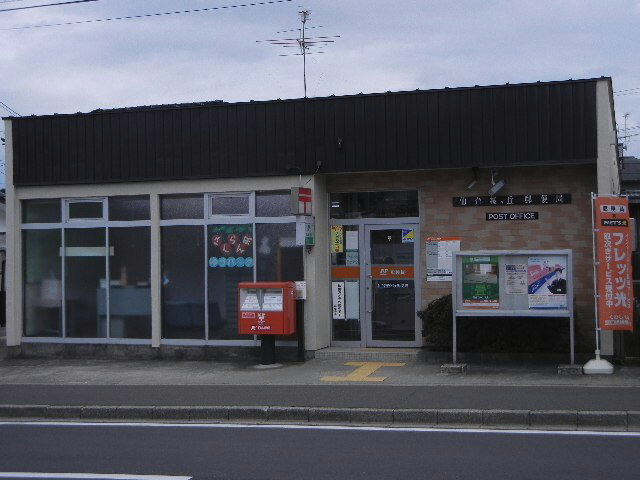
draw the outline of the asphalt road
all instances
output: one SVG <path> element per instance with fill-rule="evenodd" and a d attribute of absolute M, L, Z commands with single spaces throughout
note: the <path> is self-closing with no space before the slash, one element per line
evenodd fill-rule
<path fill-rule="evenodd" d="M 217 479 L 401 479 L 405 478 L 464 479 L 525 479 L 559 478 L 564 480 L 597 478 L 636 479 L 640 470 L 640 434 L 626 435 L 582 433 L 461 431 L 403 431 L 387 429 L 259 427 L 243 426 L 137 426 L 110 424 L 94 425 L 0 424 L 0 472 L 105 473 L 148 475 L 178 475 Z"/>
<path fill-rule="evenodd" d="M 573 410 L 640 411 L 640 387 L 632 386 L 603 387 L 591 386 L 520 386 L 464 385 L 446 386 L 350 385 L 99 385 L 0 385 L 0 404 L 61 405 L 112 405 L 177 406 L 182 405 L 227 406 L 231 405 L 248 406 L 302 406 L 396 408 L 513 409 L 536 410 Z"/>

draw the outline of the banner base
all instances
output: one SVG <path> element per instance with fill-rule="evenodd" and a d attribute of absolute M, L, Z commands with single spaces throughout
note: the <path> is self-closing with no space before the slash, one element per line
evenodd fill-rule
<path fill-rule="evenodd" d="M 608 361 L 600 358 L 599 353 L 597 353 L 596 358 L 589 361 L 583 366 L 583 374 L 614 374 L 614 368 L 612 364 Z"/>

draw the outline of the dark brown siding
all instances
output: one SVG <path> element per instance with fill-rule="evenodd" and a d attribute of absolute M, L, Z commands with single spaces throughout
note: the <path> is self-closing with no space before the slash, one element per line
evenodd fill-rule
<path fill-rule="evenodd" d="M 15 185 L 39 185 L 281 175 L 298 172 L 313 173 L 321 161 L 320 171 L 326 173 L 526 165 L 541 165 L 594 162 L 597 156 L 596 133 L 596 80 L 575 81 L 319 98 L 315 99 L 227 104 L 191 105 L 107 111 L 84 114 L 17 118 L 13 120 L 14 180 Z"/>

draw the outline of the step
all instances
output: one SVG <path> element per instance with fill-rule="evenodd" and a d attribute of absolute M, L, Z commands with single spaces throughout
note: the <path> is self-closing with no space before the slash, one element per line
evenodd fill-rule
<path fill-rule="evenodd" d="M 403 362 L 406 361 L 414 361 L 418 359 L 421 353 L 421 349 L 417 348 L 358 348 L 336 347 L 328 347 L 315 352 L 315 359 L 333 360 L 358 361 Z"/>

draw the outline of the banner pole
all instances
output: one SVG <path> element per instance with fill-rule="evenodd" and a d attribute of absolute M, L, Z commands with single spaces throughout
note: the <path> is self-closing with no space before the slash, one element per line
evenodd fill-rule
<path fill-rule="evenodd" d="M 597 264 L 598 260 L 597 251 L 597 240 L 595 218 L 595 200 L 598 194 L 591 192 L 592 233 L 593 265 L 594 287 L 595 322 L 595 332 L 596 342 L 595 359 L 589 360 L 583 367 L 584 374 L 612 374 L 614 370 L 613 365 L 606 360 L 600 358 L 600 341 L 599 308 L 599 301 L 597 275 Z"/>
<path fill-rule="evenodd" d="M 599 323 L 598 300 L 597 270 L 597 245 L 595 219 L 595 198 L 597 194 L 591 193 L 591 205 L 592 227 L 592 249 L 593 271 L 594 296 L 595 314 L 595 333 L 596 349 L 595 351 L 596 359 L 600 359 L 600 330 Z"/>

